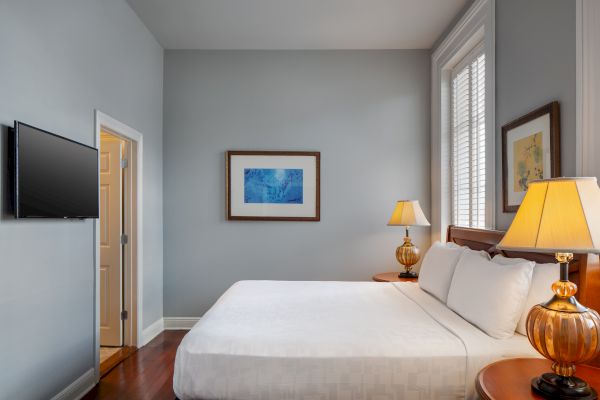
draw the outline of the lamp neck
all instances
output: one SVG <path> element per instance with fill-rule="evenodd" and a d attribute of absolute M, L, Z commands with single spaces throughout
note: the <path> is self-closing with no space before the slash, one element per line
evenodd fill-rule
<path fill-rule="evenodd" d="M 569 279 L 568 272 L 569 274 L 569 266 L 568 268 L 569 263 L 573 258 L 573 253 L 556 253 L 555 256 L 556 260 L 560 263 L 560 280 L 563 281 L 568 281 Z"/>
<path fill-rule="evenodd" d="M 568 273 L 569 271 L 569 263 L 567 262 L 561 262 L 560 265 L 560 280 L 563 281 L 568 281 L 569 279 Z"/>
<path fill-rule="evenodd" d="M 409 234 L 409 226 L 407 226 L 409 225 L 405 226 L 405 237 L 408 237 L 406 238 L 410 237 Z"/>

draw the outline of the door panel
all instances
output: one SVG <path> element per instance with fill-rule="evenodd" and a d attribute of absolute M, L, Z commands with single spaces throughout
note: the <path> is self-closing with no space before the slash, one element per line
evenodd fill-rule
<path fill-rule="evenodd" d="M 100 204 L 101 208 L 100 213 L 100 246 L 109 246 L 109 231 L 108 227 L 110 223 L 107 219 L 110 217 L 109 210 L 109 201 L 110 187 L 106 184 L 101 183 L 100 188 Z"/>
<path fill-rule="evenodd" d="M 109 327 L 109 305 L 108 300 L 110 299 L 110 295 L 108 294 L 109 278 L 109 268 L 105 265 L 100 265 L 100 282 L 99 284 L 101 296 L 100 297 L 101 304 L 100 305 L 100 327 Z"/>
<path fill-rule="evenodd" d="M 122 141 L 116 137 L 102 134 L 101 138 L 100 155 L 100 280 L 100 345 L 105 346 L 122 346 L 122 323 L 121 319 L 122 301 L 122 247 L 121 243 L 122 225 L 122 172 L 120 162 L 122 151 Z"/>

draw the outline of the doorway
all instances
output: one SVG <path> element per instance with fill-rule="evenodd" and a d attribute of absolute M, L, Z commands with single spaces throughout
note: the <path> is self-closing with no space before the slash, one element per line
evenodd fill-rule
<path fill-rule="evenodd" d="M 119 363 L 128 352 L 124 351 L 124 321 L 128 315 L 123 301 L 126 296 L 124 284 L 124 249 L 127 237 L 124 230 L 125 213 L 124 202 L 125 192 L 128 190 L 124 172 L 127 160 L 126 155 L 129 144 L 123 139 L 104 130 L 102 130 L 100 140 L 99 168 L 100 178 L 100 283 L 100 374 L 102 375 Z"/>
<path fill-rule="evenodd" d="M 124 295 L 123 278 L 123 252 L 124 240 L 123 220 L 124 216 L 123 201 L 124 183 L 123 172 L 126 144 L 124 140 L 107 132 L 101 131 L 100 160 L 100 272 L 100 345 L 106 349 L 101 349 L 101 363 L 103 354 L 110 354 L 110 348 L 118 348 L 123 346 L 123 327 L 122 318 L 124 313 L 123 302 Z"/>
<path fill-rule="evenodd" d="M 96 329 L 95 340 L 96 346 L 95 359 L 97 380 L 135 351 L 140 344 L 139 340 L 141 315 L 140 305 L 141 289 L 138 285 L 141 280 L 141 242 L 138 237 L 141 232 L 141 160 L 142 138 L 138 132 L 102 113 L 96 111 L 96 141 L 99 152 L 99 193 L 100 217 L 96 223 L 96 248 L 95 323 Z"/>

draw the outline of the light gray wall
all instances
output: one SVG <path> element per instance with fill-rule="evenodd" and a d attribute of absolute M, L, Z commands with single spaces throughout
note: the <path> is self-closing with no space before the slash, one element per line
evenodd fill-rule
<path fill-rule="evenodd" d="M 165 51 L 164 121 L 165 255 L 164 284 L 165 316 L 201 316 L 232 282 L 246 279 L 312 280 L 369 280 L 373 273 L 400 269 L 393 254 L 403 237 L 402 229 L 386 226 L 396 200 L 402 198 L 418 198 L 428 216 L 430 199 L 429 126 L 429 51 Z M 231 149 L 278 150 L 309 150 L 321 152 L 321 222 L 229 222 L 225 221 L 224 176 L 224 152 Z M 414 240 L 425 250 L 429 243 L 427 228 L 414 228 Z"/>
<path fill-rule="evenodd" d="M 576 86 L 576 57 L 575 2 L 560 0 L 496 0 L 496 175 L 497 179 L 496 192 L 496 224 L 499 229 L 507 229 L 515 213 L 502 213 L 502 173 L 501 126 L 540 106 L 555 100 L 560 101 L 561 111 L 561 163 L 563 176 L 575 176 L 576 158 L 575 140 L 576 112 L 575 94 Z"/>
<path fill-rule="evenodd" d="M 0 156 L 2 197 L 0 227 L 0 399 L 49 399 L 93 366 L 94 260 L 93 221 L 15 220 L 6 213 L 8 198 L 6 172 L 7 128 L 15 118 L 90 145 L 94 144 L 94 109 L 99 109 L 144 133 L 144 261 L 144 326 L 162 317 L 162 97 L 163 51 L 124 0 L 21 0 L 0 2 L 0 122 L 2 126 Z"/>

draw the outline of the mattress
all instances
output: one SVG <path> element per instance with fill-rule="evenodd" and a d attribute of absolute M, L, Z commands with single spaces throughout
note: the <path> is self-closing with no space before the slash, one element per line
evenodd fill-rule
<path fill-rule="evenodd" d="M 242 281 L 233 285 L 186 335 L 177 350 L 174 377 L 174 390 L 179 399 L 240 399 L 283 400 L 287 399 L 326 400 L 466 399 L 475 398 L 474 382 L 478 371 L 490 362 L 504 358 L 538 356 L 525 337 L 518 334 L 507 340 L 493 339 L 457 315 L 436 299 L 420 289 L 417 283 Z"/>

